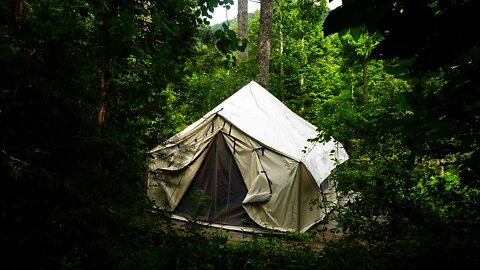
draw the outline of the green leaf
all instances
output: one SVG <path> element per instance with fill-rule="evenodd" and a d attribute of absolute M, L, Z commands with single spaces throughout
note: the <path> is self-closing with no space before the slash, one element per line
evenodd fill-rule
<path fill-rule="evenodd" d="M 217 30 L 215 33 L 215 37 L 219 39 L 221 39 L 224 35 L 225 37 L 225 32 L 221 30 Z"/>
<path fill-rule="evenodd" d="M 208 11 L 206 6 L 202 5 L 201 7 L 200 5 L 200 10 L 202 15 L 204 15 L 208 14 Z"/>

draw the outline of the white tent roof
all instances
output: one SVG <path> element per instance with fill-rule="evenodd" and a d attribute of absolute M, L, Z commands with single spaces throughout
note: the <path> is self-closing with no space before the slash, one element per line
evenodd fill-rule
<path fill-rule="evenodd" d="M 204 117 L 184 130 L 181 134 L 187 132 L 195 127 L 205 119 L 213 114 L 217 113 L 222 116 L 238 128 L 261 143 L 270 148 L 305 164 L 319 186 L 337 165 L 348 159 L 348 155 L 343 148 L 340 143 L 335 142 L 333 139 L 325 143 L 312 143 L 307 140 L 317 137 L 317 128 L 293 112 L 259 84 L 253 81 L 239 90 L 204 116 Z"/>

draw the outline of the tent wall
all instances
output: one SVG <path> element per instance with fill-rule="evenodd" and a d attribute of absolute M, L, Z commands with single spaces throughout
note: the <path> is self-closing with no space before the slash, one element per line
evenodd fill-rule
<path fill-rule="evenodd" d="M 304 231 L 319 221 L 325 214 L 323 208 L 311 207 L 316 202 L 321 201 L 321 195 L 318 191 L 315 181 L 301 162 L 277 152 L 258 142 L 242 132 L 234 126 L 228 126 L 228 130 L 231 135 L 225 137 L 230 150 L 235 149 L 234 157 L 239 167 L 248 190 L 249 195 L 269 193 L 271 186 L 272 194 L 268 201 L 244 204 L 244 207 L 252 220 L 263 227 L 286 231 Z M 267 180 L 271 180 L 270 186 Z"/>
<path fill-rule="evenodd" d="M 306 168 L 302 162 L 299 167 L 299 174 L 298 178 L 300 182 L 300 187 L 299 194 L 301 194 L 300 200 L 299 204 L 308 209 L 308 211 L 303 211 L 299 218 L 299 231 L 305 231 L 316 223 L 322 220 L 326 214 L 330 209 L 325 209 L 322 203 L 324 200 L 324 198 L 317 187 L 315 182 L 311 175 Z"/>

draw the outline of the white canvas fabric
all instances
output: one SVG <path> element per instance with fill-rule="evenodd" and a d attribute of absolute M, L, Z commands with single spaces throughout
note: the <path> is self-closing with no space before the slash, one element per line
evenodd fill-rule
<path fill-rule="evenodd" d="M 160 208 L 173 211 L 182 199 L 206 157 L 215 135 L 222 134 L 240 172 L 247 190 L 242 203 L 244 208 L 250 219 L 261 226 L 282 231 L 305 231 L 324 217 L 326 209 L 312 205 L 324 199 L 320 192 L 322 183 L 336 166 L 347 160 L 348 156 L 341 144 L 333 140 L 325 143 L 311 143 L 307 140 L 317 137 L 317 128 L 294 113 L 257 83 L 252 81 L 212 110 L 199 120 L 151 151 L 154 158 L 151 162 L 147 193 Z M 323 193 L 334 201 L 332 189 Z"/>

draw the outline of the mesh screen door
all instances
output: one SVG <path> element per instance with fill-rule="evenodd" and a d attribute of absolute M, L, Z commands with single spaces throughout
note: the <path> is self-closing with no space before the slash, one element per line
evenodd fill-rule
<path fill-rule="evenodd" d="M 173 212 L 174 214 L 188 218 L 203 221 L 214 223 L 230 225 L 243 225 L 248 218 L 248 216 L 243 207 L 242 202 L 247 193 L 246 187 L 232 154 L 229 149 L 222 134 L 218 133 L 213 140 L 208 153 L 182 200 Z"/>

